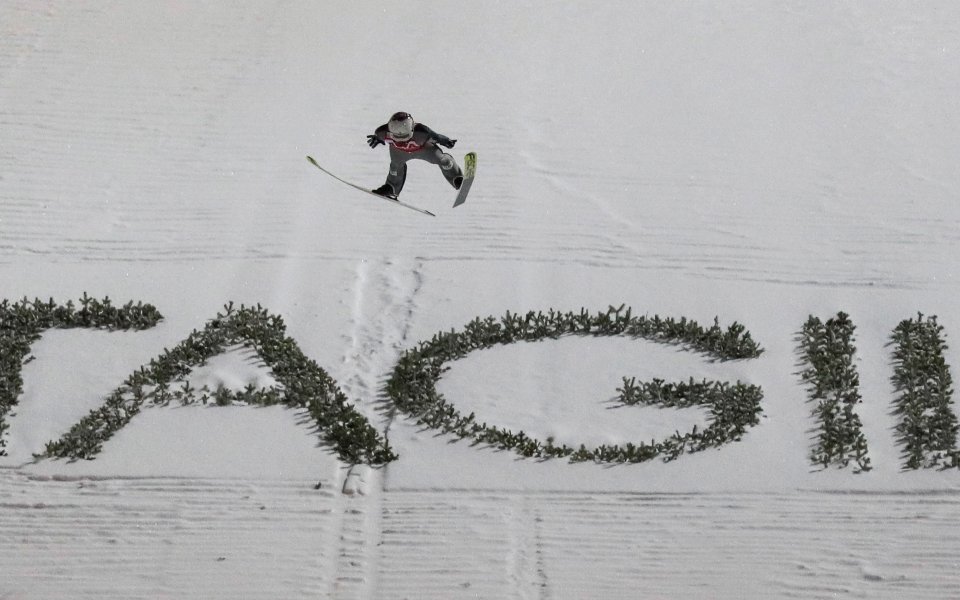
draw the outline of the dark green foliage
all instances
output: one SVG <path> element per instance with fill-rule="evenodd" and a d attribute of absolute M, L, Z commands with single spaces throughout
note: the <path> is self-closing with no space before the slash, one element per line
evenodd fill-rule
<path fill-rule="evenodd" d="M 857 462 L 857 472 L 871 470 L 866 439 L 862 432 L 862 423 L 854 408 L 861 400 L 859 389 L 859 376 L 854 365 L 855 347 L 855 327 L 847 314 L 840 312 L 837 316 L 824 323 L 818 318 L 810 315 L 799 336 L 799 347 L 804 367 L 800 376 L 808 388 L 810 401 L 816 403 L 813 413 L 819 425 L 818 436 L 810 454 L 811 461 L 825 468 L 832 464 L 845 467 L 852 461 Z"/>
<path fill-rule="evenodd" d="M 508 312 L 501 318 L 490 317 L 472 320 L 460 331 L 441 332 L 402 355 L 387 385 L 387 394 L 398 408 L 421 424 L 477 443 L 515 451 L 524 457 L 545 458 L 565 457 L 572 461 L 621 462 L 638 462 L 661 456 L 668 460 L 687 450 L 723 443 L 720 439 L 697 437 L 706 433 L 677 435 L 675 442 L 656 442 L 618 446 L 603 446 L 593 449 L 555 445 L 551 438 L 544 442 L 529 437 L 523 432 L 514 432 L 476 421 L 474 413 L 464 417 L 436 391 L 436 382 L 445 370 L 445 363 L 462 358 L 473 351 L 516 342 L 558 338 L 565 335 L 604 336 L 624 336 L 683 346 L 719 360 L 753 358 L 759 356 L 762 351 L 742 325 L 735 323 L 724 331 L 716 320 L 711 328 L 705 329 L 694 321 L 631 316 L 631 309 L 622 306 L 591 314 L 583 308 L 580 312 L 529 312 L 524 315 Z M 710 435 L 738 437 L 744 426 L 755 424 L 759 408 L 759 388 L 737 388 L 743 408 L 758 403 L 727 419 L 724 415 L 719 426 Z M 714 406 L 725 407 L 725 402 L 717 400 Z"/>
<path fill-rule="evenodd" d="M 31 359 L 29 355 L 30 347 L 46 330 L 56 328 L 99 328 L 111 330 L 146 329 L 155 326 L 163 317 L 152 305 L 132 302 L 117 308 L 108 297 L 101 300 L 90 298 L 85 292 L 78 305 L 70 301 L 63 305 L 59 305 L 51 299 L 46 302 L 36 299 L 32 301 L 25 298 L 19 302 L 0 301 L 0 456 L 5 455 L 5 433 L 9 426 L 5 421 L 5 417 L 16 405 L 23 390 L 21 367 Z"/>
<path fill-rule="evenodd" d="M 285 336 L 285 325 L 280 317 L 270 314 L 260 306 L 235 310 L 231 303 L 200 331 L 194 331 L 175 348 L 168 350 L 134 373 L 109 397 L 103 406 L 91 412 L 60 439 L 47 444 L 45 456 L 78 459 L 91 459 L 100 451 L 103 443 L 137 414 L 145 400 L 164 405 L 172 401 L 188 404 L 198 401 L 222 406 L 238 403 L 258 405 L 283 404 L 290 407 L 306 409 L 315 420 L 320 434 L 337 452 L 343 461 L 353 463 L 385 464 L 397 458 L 387 442 L 351 404 L 332 378 L 314 361 L 305 356 L 293 339 Z M 185 382 L 180 389 L 170 387 L 173 382 L 188 375 L 194 368 L 238 343 L 254 350 L 280 383 L 281 389 L 257 390 L 250 387 L 242 391 L 192 389 Z"/>
<path fill-rule="evenodd" d="M 935 316 L 926 317 L 919 313 L 917 318 L 901 321 L 892 334 L 894 369 L 893 383 L 897 394 L 894 412 L 900 419 L 895 429 L 903 450 L 904 466 L 910 469 L 960 466 L 956 444 L 957 440 L 958 422 L 952 407 L 952 378 L 944 358 L 947 347 L 943 338 L 943 327 L 939 325 Z"/>
<path fill-rule="evenodd" d="M 204 402 L 223 406 L 238 403 L 261 406 L 281 403 L 307 410 L 316 421 L 320 433 L 346 462 L 380 464 L 396 459 L 388 444 L 350 404 L 335 382 L 316 363 L 305 356 L 294 341 L 284 335 L 285 327 L 280 317 L 269 315 L 262 307 L 234 309 L 231 303 L 201 331 L 194 331 L 181 343 L 131 374 L 105 401 L 101 407 L 92 411 L 60 439 L 47 444 L 45 456 L 88 460 L 101 451 L 103 442 L 131 420 L 147 400 L 159 404 Z M 53 328 L 147 329 L 157 324 L 163 316 L 151 305 L 129 303 L 121 307 L 114 306 L 109 298 L 97 300 L 84 295 L 77 304 L 22 300 L 18 303 L 0 302 L 0 455 L 4 454 L 4 433 L 9 426 L 3 419 L 17 403 L 22 388 L 21 365 L 28 361 L 30 347 L 44 331 Z M 193 368 L 235 344 L 243 344 L 256 351 L 281 384 L 282 389 L 256 390 L 251 387 L 241 391 L 192 389 L 187 382 L 176 388 L 172 383 L 188 375 Z"/>
<path fill-rule="evenodd" d="M 638 384 L 634 378 L 623 378 L 623 388 L 618 388 L 620 402 L 627 405 L 649 405 L 670 408 L 707 407 L 710 413 L 710 425 L 701 431 L 696 428 L 685 434 L 677 433 L 666 440 L 652 443 L 649 448 L 637 448 L 645 460 L 660 455 L 670 461 L 685 452 L 693 452 L 720 446 L 731 441 L 739 441 L 748 428 L 758 424 L 762 409 L 760 404 L 763 397 L 761 387 L 739 383 L 734 384 L 704 380 L 675 383 L 667 383 L 659 379 Z M 637 462 L 629 458 L 629 462 Z"/>

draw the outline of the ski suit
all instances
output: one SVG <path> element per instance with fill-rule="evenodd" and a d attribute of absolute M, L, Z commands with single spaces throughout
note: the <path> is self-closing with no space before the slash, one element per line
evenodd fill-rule
<path fill-rule="evenodd" d="M 414 126 L 412 137 L 403 141 L 393 139 L 387 124 L 382 125 L 375 130 L 375 137 L 388 145 L 391 162 L 386 182 L 393 190 L 396 196 L 400 193 L 404 185 L 407 172 L 407 161 L 416 159 L 424 160 L 432 164 L 439 165 L 442 173 L 449 183 L 456 188 L 455 178 L 462 178 L 462 171 L 453 156 L 442 151 L 437 142 L 450 143 L 450 138 L 434 131 L 425 125 L 418 123 Z"/>

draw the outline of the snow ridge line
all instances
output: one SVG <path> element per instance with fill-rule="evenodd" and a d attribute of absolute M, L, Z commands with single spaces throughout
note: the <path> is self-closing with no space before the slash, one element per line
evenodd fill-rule
<path fill-rule="evenodd" d="M 309 566 L 335 564 L 329 549 L 337 534 L 339 493 L 326 487 L 315 491 L 302 481 L 274 482 L 205 479 L 177 480 L 157 478 L 73 481 L 38 481 L 17 472 L 0 472 L 0 561 L 4 566 L 0 597 L 64 599 L 93 598 L 232 598 L 321 597 L 330 586 L 330 572 Z"/>
<path fill-rule="evenodd" d="M 498 597 L 525 598 L 761 598 L 802 596 L 809 599 L 844 597 L 950 599 L 959 582 L 953 559 L 960 548 L 960 537 L 949 527 L 960 500 L 955 494 L 941 498 L 881 494 L 825 497 L 817 492 L 765 495 L 726 493 L 645 495 L 576 493 L 393 491 L 385 497 L 384 552 L 380 572 L 388 598 L 453 598 Z M 408 556 L 419 558 L 412 566 Z M 928 541 L 938 539 L 936 549 Z"/>

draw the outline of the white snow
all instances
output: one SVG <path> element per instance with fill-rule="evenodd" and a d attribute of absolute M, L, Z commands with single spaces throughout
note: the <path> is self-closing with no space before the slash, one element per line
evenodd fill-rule
<path fill-rule="evenodd" d="M 893 432 L 890 333 L 901 319 L 935 313 L 946 330 L 950 369 L 960 368 L 960 268 L 960 109 L 960 7 L 952 3 L 663 2 L 337 3 L 295 1 L 110 3 L 9 0 L 0 4 L 0 298 L 78 299 L 81 295 L 154 303 L 165 320 L 145 332 L 50 330 L 33 346 L 0 467 L 0 598 L 954 598 L 960 586 L 956 557 L 960 552 L 960 474 L 956 471 L 904 472 Z M 571 444 L 643 441 L 704 425 L 704 411 L 612 406 L 623 377 L 744 381 L 764 388 L 763 419 L 741 442 L 665 462 L 617 466 L 530 460 L 426 430 L 386 404 L 383 387 L 402 351 L 475 318 L 531 310 L 599 310 L 622 304 L 641 314 L 745 324 L 766 350 L 759 359 L 714 364 L 675 348 L 621 338 L 573 338 L 492 348 L 453 363 L 437 387 L 458 410 L 496 425 Z M 401 457 L 383 469 L 344 464 L 320 440 L 308 414 L 282 407 L 147 406 L 90 461 L 33 460 L 47 441 L 58 438 L 131 374 L 213 318 L 230 301 L 280 314 L 300 349 L 328 372 Z M 815 469 L 808 458 L 814 424 L 798 372 L 795 336 L 809 314 L 827 318 L 843 310 L 855 323 L 862 402 L 858 407 L 874 470 Z M 478 175 L 467 204 L 452 210 L 453 192 L 432 165 L 412 164 L 402 199 L 438 214 L 432 219 L 357 193 L 307 164 L 307 153 L 347 180 L 375 188 L 387 174 L 386 152 L 367 148 L 363 138 L 398 109 L 459 141 L 453 153 L 478 152 Z M 190 374 L 191 387 L 270 388 L 278 382 L 250 350 L 237 346 Z"/>
<path fill-rule="evenodd" d="M 674 381 L 685 381 L 697 371 L 683 368 L 697 362 L 695 357 L 667 347 L 644 348 L 645 343 L 619 338 L 608 339 L 565 338 L 558 340 L 493 348 L 454 364 L 438 386 L 440 392 L 453 401 L 463 414 L 475 413 L 480 421 L 491 422 L 515 432 L 523 431 L 540 440 L 551 438 L 574 447 L 584 444 L 591 448 L 604 444 L 637 443 L 670 436 L 679 427 L 685 434 L 695 426 L 702 430 L 708 423 L 706 410 L 692 408 L 666 410 L 656 407 L 625 407 L 616 402 L 617 389 L 623 385 L 622 377 L 629 375 L 643 381 L 658 377 Z"/>

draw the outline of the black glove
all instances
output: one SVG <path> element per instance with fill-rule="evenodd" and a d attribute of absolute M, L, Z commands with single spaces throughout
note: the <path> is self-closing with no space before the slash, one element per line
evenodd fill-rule
<path fill-rule="evenodd" d="M 373 134 L 367 136 L 367 144 L 372 148 L 378 147 L 377 146 L 385 143 L 385 142 Z"/>
<path fill-rule="evenodd" d="M 444 138 L 443 139 L 439 139 L 436 143 L 447 148 L 451 148 L 452 149 L 455 145 L 457 140 L 454 139 Z"/>

